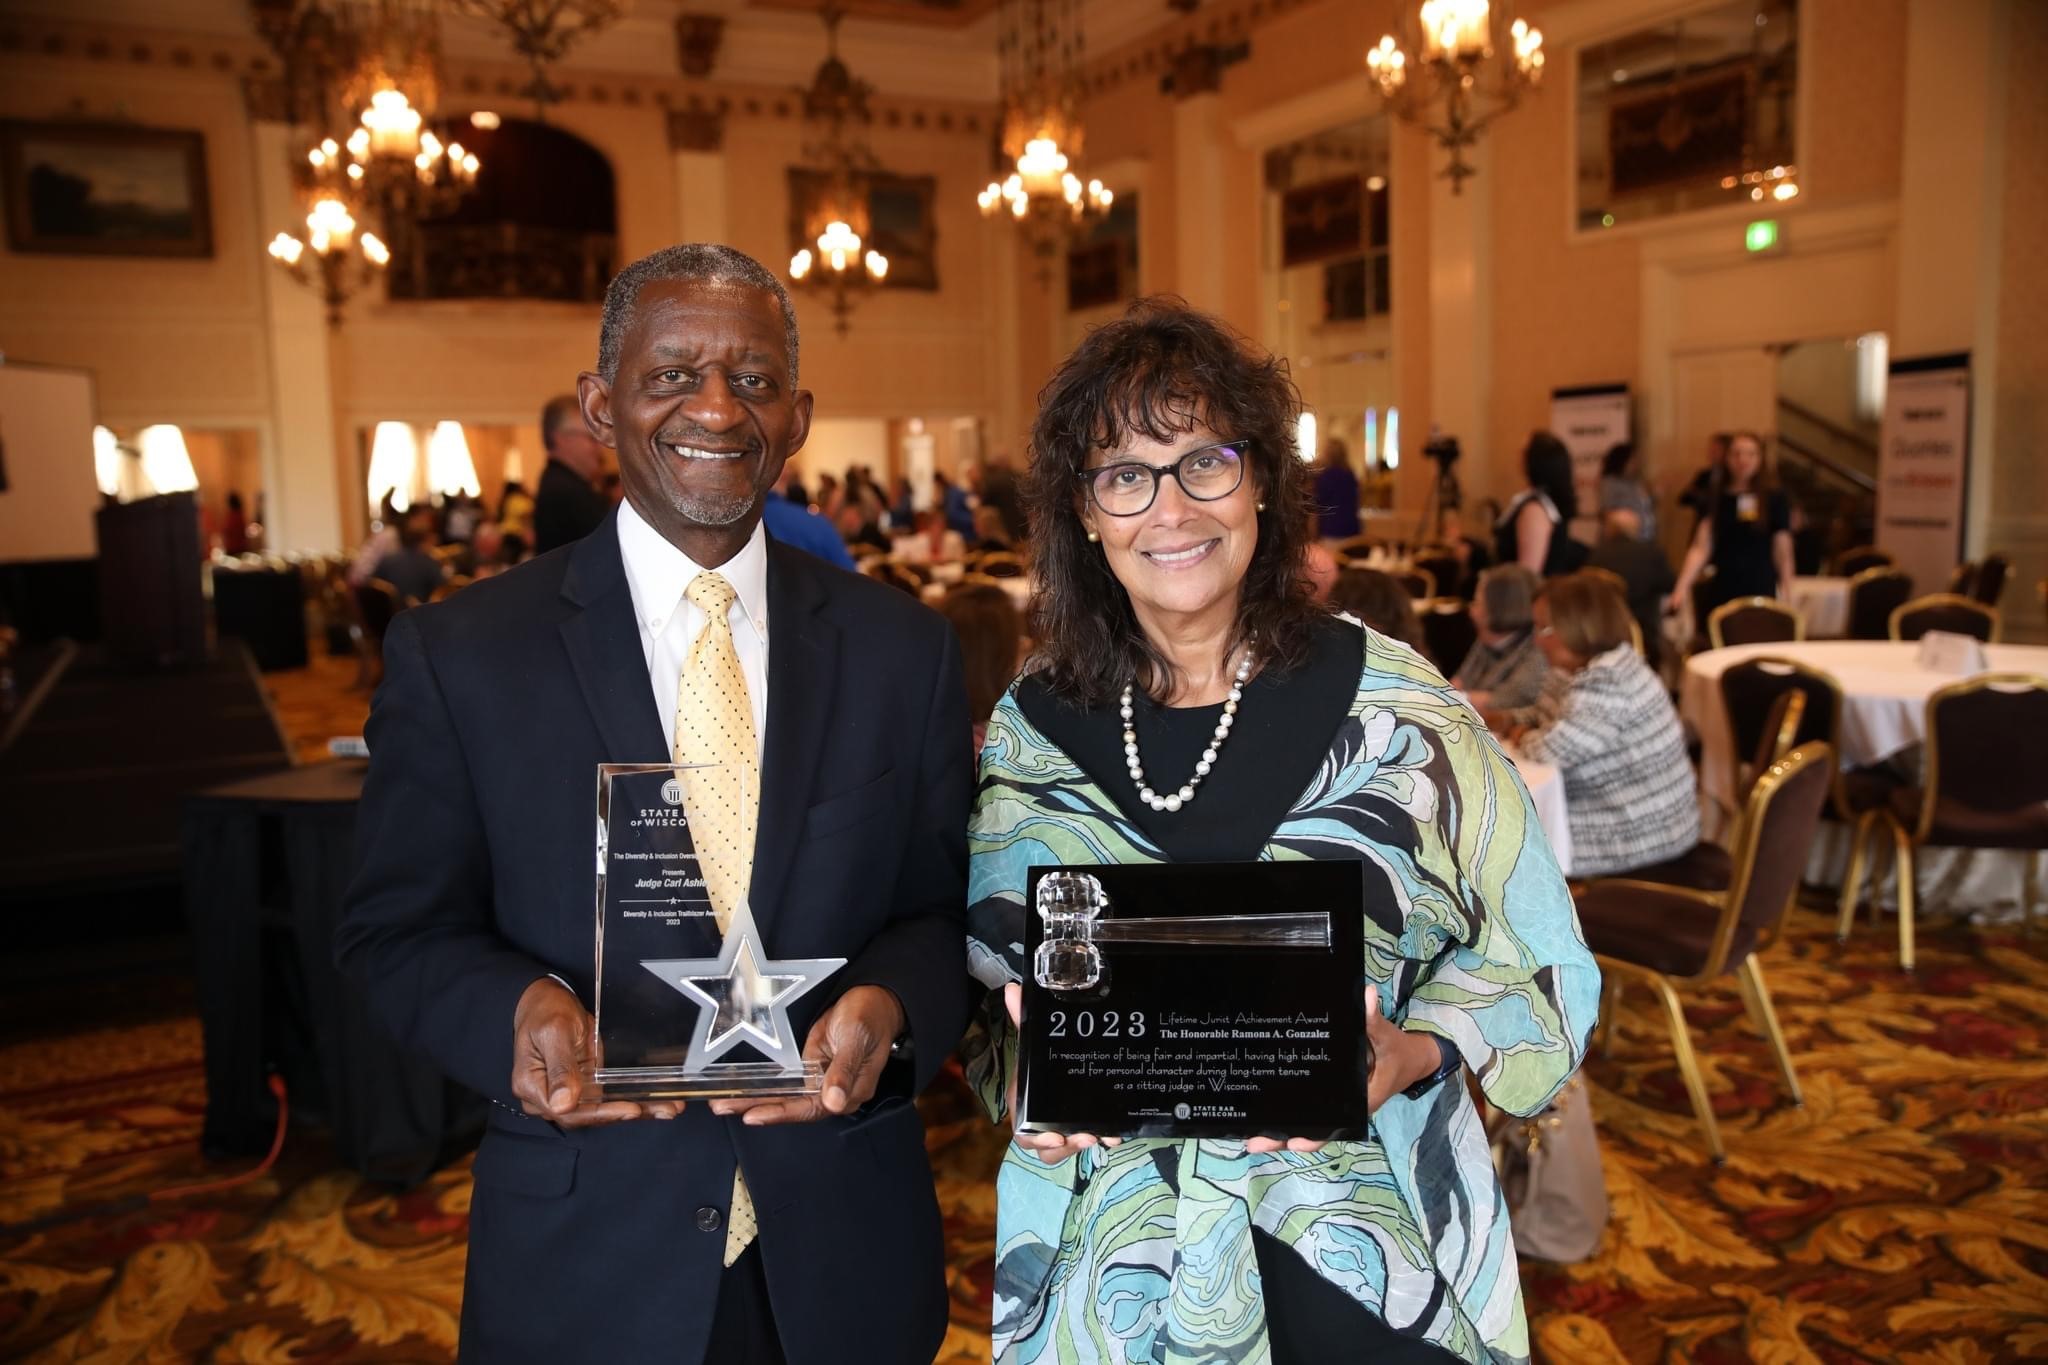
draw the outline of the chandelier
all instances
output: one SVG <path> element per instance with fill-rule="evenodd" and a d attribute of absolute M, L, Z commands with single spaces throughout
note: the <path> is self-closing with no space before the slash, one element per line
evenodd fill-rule
<path fill-rule="evenodd" d="M 1085 131 L 1078 110 L 1078 76 L 1084 45 L 1078 0 L 1004 0 L 998 38 L 1003 108 L 1000 148 L 1004 175 L 979 192 L 978 203 L 984 217 L 1006 216 L 1023 226 L 1038 255 L 1049 258 L 1074 230 L 1106 215 L 1114 196 L 1097 178 L 1084 181 L 1076 166 L 1083 149 Z"/>
<path fill-rule="evenodd" d="M 837 29 L 844 10 L 829 2 L 822 13 L 827 30 L 828 54 L 803 95 L 805 120 L 816 130 L 819 140 L 804 147 L 806 159 L 825 167 L 826 180 L 804 219 L 805 245 L 794 254 L 788 267 L 791 279 L 828 299 L 839 336 L 847 334 L 851 309 L 859 294 L 884 282 L 889 267 L 886 256 L 864 245 L 871 229 L 864 174 L 876 166 L 861 132 L 872 120 L 866 101 L 871 87 L 853 76 L 836 54 Z"/>
<path fill-rule="evenodd" d="M 458 13 L 489 22 L 505 32 L 515 50 L 531 65 L 532 79 L 523 92 L 540 108 L 563 93 L 546 80 L 546 66 L 563 58 L 576 41 L 617 21 L 627 9 L 627 0 L 452 0 L 452 8 Z"/>
<path fill-rule="evenodd" d="M 332 79 L 306 115 L 330 128 L 296 168 L 300 196 L 308 206 L 304 238 L 282 231 L 269 243 L 269 255 L 298 279 L 320 290 L 331 325 L 338 325 L 348 297 L 382 271 L 391 255 L 385 239 L 410 232 L 414 221 L 450 210 L 473 184 L 481 166 L 477 155 L 453 140 L 444 143 L 426 124 L 439 95 L 439 26 L 434 0 L 314 0 L 293 20 L 298 32 L 317 32 Z M 359 220 L 382 225 L 384 236 L 359 225 Z"/>
<path fill-rule="evenodd" d="M 1427 130 L 1451 157 L 1443 175 L 1451 181 L 1454 195 L 1461 193 L 1463 181 L 1477 172 L 1465 159 L 1465 152 L 1492 121 L 1517 106 L 1523 92 L 1539 84 L 1544 63 L 1541 32 L 1511 14 L 1512 0 L 1423 0 L 1413 23 L 1404 26 L 1403 42 L 1389 33 L 1365 53 L 1367 69 L 1384 108 L 1405 121 Z"/>
<path fill-rule="evenodd" d="M 355 292 L 379 276 L 391 257 L 383 241 L 369 230 L 359 231 L 354 215 L 339 198 L 316 198 L 306 217 L 306 238 L 280 231 L 269 243 L 268 254 L 296 279 L 320 292 L 329 326 L 339 328 L 346 303 Z"/>

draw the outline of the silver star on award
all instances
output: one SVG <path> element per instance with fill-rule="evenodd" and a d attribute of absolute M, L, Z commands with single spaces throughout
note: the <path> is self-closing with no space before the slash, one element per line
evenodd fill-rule
<path fill-rule="evenodd" d="M 688 1074 L 700 1074 L 725 1053 L 742 1044 L 750 1045 L 766 1058 L 792 1072 L 803 1069 L 801 1046 L 788 1015 L 789 1007 L 844 964 L 846 959 L 770 960 L 759 952 L 759 934 L 745 902 L 734 908 L 718 958 L 645 960 L 640 964 L 699 1005 L 683 1069 Z"/>

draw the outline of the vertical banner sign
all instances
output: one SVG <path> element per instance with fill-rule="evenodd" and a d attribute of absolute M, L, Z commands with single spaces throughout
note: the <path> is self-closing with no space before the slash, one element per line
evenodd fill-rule
<path fill-rule="evenodd" d="M 1579 517 L 1571 527 L 1573 536 L 1591 545 L 1599 540 L 1599 508 L 1598 491 L 1603 459 L 1612 446 L 1632 439 L 1630 395 L 1625 383 L 1554 389 L 1549 430 L 1561 440 L 1572 456 L 1575 488 L 1579 503 Z"/>
<path fill-rule="evenodd" d="M 1963 555 L 1969 425 L 1969 358 L 1967 352 L 1895 361 L 1890 365 L 1880 451 L 1876 541 L 1913 580 L 1915 593 L 1942 591 Z"/>

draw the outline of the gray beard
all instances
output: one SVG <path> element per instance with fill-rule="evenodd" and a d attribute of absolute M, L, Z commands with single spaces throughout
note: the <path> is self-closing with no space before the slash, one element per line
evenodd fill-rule
<path fill-rule="evenodd" d="M 678 513 L 692 524 L 708 527 L 723 527 L 735 524 L 753 511 L 758 501 L 758 496 L 746 499 L 702 499 L 679 493 L 672 502 Z"/>

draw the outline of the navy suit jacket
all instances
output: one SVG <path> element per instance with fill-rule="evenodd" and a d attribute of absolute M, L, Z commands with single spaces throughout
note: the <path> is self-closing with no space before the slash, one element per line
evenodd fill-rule
<path fill-rule="evenodd" d="M 768 698 L 758 831 L 749 900 L 769 953 L 778 958 L 847 957 L 848 966 L 791 1010 L 800 1035 L 849 986 L 879 983 L 901 1000 L 913 1038 L 913 1061 L 890 1063 L 881 1095 L 853 1117 L 749 1129 L 693 1103 L 674 1121 L 639 1120 L 571 1133 L 520 1113 L 510 1091 L 514 1008 L 525 988 L 549 971 L 569 979 L 588 1006 L 593 962 L 595 765 L 667 760 L 612 516 L 586 540 L 395 619 L 384 644 L 386 671 L 366 733 L 372 757 L 358 822 L 358 869 L 336 945 L 340 963 L 386 1029 L 495 1102 L 476 1161 L 461 1345 L 464 1361 L 701 1361 L 716 1300 L 735 1162 L 743 1167 L 760 1217 L 759 1244 L 776 1319 L 791 1362 L 929 1362 L 942 1339 L 947 1311 L 940 1224 L 914 1095 L 958 1042 L 971 1008 L 963 945 L 971 738 L 958 649 L 943 619 L 900 593 L 769 541 Z"/>

